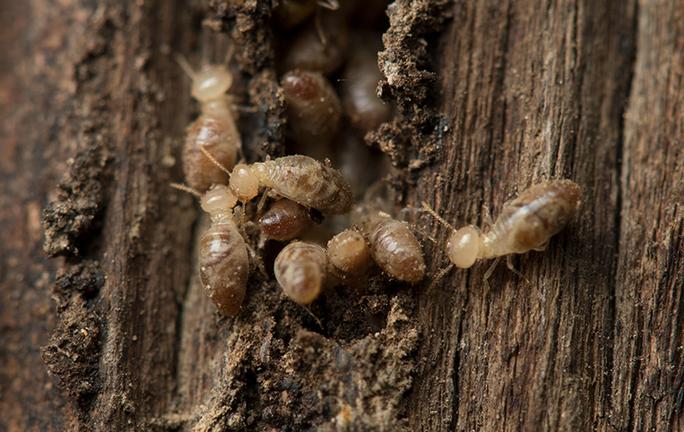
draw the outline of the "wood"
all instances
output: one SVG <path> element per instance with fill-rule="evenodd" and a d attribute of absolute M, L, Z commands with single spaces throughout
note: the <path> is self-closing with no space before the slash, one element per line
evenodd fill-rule
<path fill-rule="evenodd" d="M 196 112 L 186 79 L 172 56 L 221 58 L 226 43 L 210 29 L 230 28 L 237 44 L 236 93 L 258 109 L 239 118 L 249 160 L 282 153 L 284 105 L 275 81 L 269 1 L 145 2 L 131 0 L 102 5 L 90 1 L 56 2 L 3 3 L 0 32 L 5 61 L 0 64 L 1 151 L 0 232 L 0 430 L 307 430 L 582 430 L 681 430 L 684 426 L 684 143 L 684 1 L 533 2 L 396 0 L 380 60 L 386 79 L 380 91 L 397 105 L 397 118 L 370 136 L 400 169 L 392 182 L 402 192 L 398 205 L 418 207 L 425 200 L 454 225 L 483 224 L 486 204 L 494 217 L 517 192 L 543 178 L 570 177 L 584 188 L 581 212 L 544 252 L 515 257 L 514 263 L 530 284 L 500 265 L 486 286 L 481 279 L 490 263 L 477 264 L 471 271 L 452 271 L 440 282 L 413 288 L 374 277 L 363 292 L 332 289 L 311 307 L 311 313 L 286 300 L 269 275 L 253 268 L 244 309 L 236 319 L 219 319 L 198 282 L 195 260 L 198 234 L 207 227 L 191 197 L 167 186 L 183 177 L 179 164 L 184 128 Z M 415 223 L 438 243 L 423 238 L 430 276 L 447 265 L 442 246 L 449 231 L 422 213 Z M 255 245 L 257 226 L 246 224 L 247 238 Z"/>

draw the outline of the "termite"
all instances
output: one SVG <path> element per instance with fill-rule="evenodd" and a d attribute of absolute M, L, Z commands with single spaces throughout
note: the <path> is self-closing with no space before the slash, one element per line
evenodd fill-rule
<path fill-rule="evenodd" d="M 411 283 L 417 283 L 423 279 L 426 268 L 421 245 L 406 223 L 394 219 L 382 212 L 373 212 L 362 225 L 370 246 L 372 257 L 382 270 L 395 279 Z"/>
<path fill-rule="evenodd" d="M 335 91 L 326 78 L 318 72 L 299 70 L 293 70 L 286 73 L 281 80 L 281 84 L 285 97 L 287 109 L 288 128 L 293 139 L 302 147 L 325 147 L 331 140 L 338 130 L 342 114 L 342 109 L 340 101 Z"/>
<path fill-rule="evenodd" d="M 318 15 L 316 21 L 300 30 L 294 38 L 289 43 L 280 63 L 282 70 L 300 69 L 319 72 L 325 75 L 330 75 L 340 67 L 344 61 L 349 39 L 347 27 L 341 15 L 332 13 L 333 14 Z"/>
<path fill-rule="evenodd" d="M 299 304 L 304 305 L 311 303 L 317 298 L 323 287 L 327 273 L 327 259 L 325 249 L 316 244 L 296 241 L 289 244 L 279 253 L 275 260 L 274 267 L 274 272 L 276 279 L 287 297 Z"/>
<path fill-rule="evenodd" d="M 200 148 L 207 158 L 229 175 L 229 186 L 241 202 L 248 202 L 257 196 L 261 188 L 267 188 L 277 195 L 287 198 L 309 208 L 315 209 L 325 213 L 340 214 L 348 212 L 352 204 L 352 196 L 351 187 L 339 171 L 310 157 L 302 155 L 290 155 L 262 162 L 256 162 L 250 165 L 244 164 L 237 164 L 231 173 L 224 167 L 205 149 Z"/>
<path fill-rule="evenodd" d="M 524 191 L 515 199 L 505 204 L 501 213 L 489 230 L 483 233 L 477 226 L 470 225 L 457 230 L 437 214 L 427 203 L 423 202 L 423 207 L 441 223 L 452 230 L 446 245 L 446 253 L 451 263 L 458 268 L 470 268 L 477 260 L 497 258 L 507 256 L 508 267 L 512 269 L 511 254 L 521 254 L 532 250 L 541 251 L 545 250 L 551 237 L 561 231 L 581 204 L 581 188 L 570 179 L 544 181 L 532 186 Z M 495 266 L 493 264 L 485 274 L 485 281 L 490 276 Z"/>
<path fill-rule="evenodd" d="M 370 33 L 357 36 L 359 43 L 353 44 L 356 48 L 351 55 L 344 70 L 341 91 L 343 105 L 352 125 L 364 133 L 377 128 L 382 123 L 389 119 L 391 112 L 391 106 L 383 102 L 377 95 L 376 89 L 379 82 L 382 78 L 377 62 L 377 54 L 381 47 L 381 43 L 373 44 L 374 37 L 379 43 L 379 36 Z"/>
<path fill-rule="evenodd" d="M 309 210 L 297 203 L 287 198 L 276 200 L 258 221 L 262 232 L 268 238 L 281 241 L 291 240 L 299 236 L 314 223 L 309 214 Z"/>
<path fill-rule="evenodd" d="M 247 246 L 233 218 L 232 209 L 236 204 L 237 198 L 226 185 L 215 185 L 201 197 L 201 208 L 211 216 L 211 226 L 201 237 L 199 245 L 199 257 L 200 281 L 219 311 L 225 315 L 234 316 L 238 313 L 245 296 L 247 280 L 249 275 L 249 262 Z"/>
<path fill-rule="evenodd" d="M 364 236 L 357 230 L 353 228 L 349 228 L 334 236 L 327 244 L 327 254 L 329 262 L 336 269 L 340 271 L 344 274 L 355 275 L 360 275 L 365 273 L 372 261 L 370 248 Z"/>
<path fill-rule="evenodd" d="M 213 184 L 225 184 L 228 179 L 226 174 L 205 157 L 201 149 L 207 149 L 222 166 L 231 169 L 234 165 L 241 147 L 241 139 L 236 123 L 236 115 L 232 98 L 227 92 L 232 88 L 233 78 L 232 74 L 225 65 L 209 64 L 203 66 L 199 71 L 195 71 L 183 56 L 178 56 L 177 61 L 192 81 L 191 95 L 200 103 L 201 115 L 188 127 L 183 152 L 183 167 L 186 180 L 189 185 L 197 191 L 204 192 Z M 228 60 L 232 54 L 232 49 L 227 56 Z"/>
<path fill-rule="evenodd" d="M 289 29 L 304 21 L 319 7 L 331 10 L 337 10 L 339 6 L 338 0 L 282 0 L 274 10 L 274 14 L 277 24 L 284 29 Z"/>

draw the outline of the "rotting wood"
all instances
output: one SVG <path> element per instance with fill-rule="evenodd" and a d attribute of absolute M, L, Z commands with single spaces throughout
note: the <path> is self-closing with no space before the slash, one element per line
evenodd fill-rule
<path fill-rule="evenodd" d="M 193 104 L 172 53 L 193 53 L 210 32 L 199 24 L 210 15 L 202 2 L 123 2 L 102 7 L 86 2 L 37 2 L 8 8 L 0 34 L 8 62 L 0 68 L 2 127 L 0 173 L 3 179 L 0 273 L 2 344 L 0 359 L 0 430 L 252 430 L 275 429 L 374 430 L 681 430 L 683 407 L 684 216 L 683 43 L 684 2 L 563 2 L 540 7 L 532 2 L 395 1 L 380 61 L 388 80 L 380 86 L 384 97 L 397 101 L 399 117 L 370 136 L 405 173 L 392 181 L 404 192 L 402 204 L 417 206 L 425 198 L 453 224 L 481 222 L 483 203 L 496 215 L 507 199 L 541 177 L 570 177 L 585 188 L 581 215 L 542 252 L 516 258 L 516 266 L 533 282 L 529 286 L 502 266 L 494 272 L 488 292 L 480 280 L 488 264 L 452 273 L 440 283 L 421 292 L 374 278 L 365 294 L 331 291 L 312 307 L 323 329 L 303 310 L 284 299 L 270 278 L 253 273 L 245 309 L 236 320 L 217 320 L 193 269 L 197 211 L 188 198 L 166 186 L 181 176 L 178 160 L 185 125 L 192 117 Z M 241 119 L 249 159 L 280 154 L 284 110 L 273 72 L 268 1 L 213 2 L 208 26 L 230 28 L 242 48 L 237 59 L 243 72 L 238 88 L 259 110 Z M 48 250 L 68 257 L 52 262 L 41 253 L 40 212 L 50 198 L 55 224 L 48 219 Z M 447 263 L 442 248 L 425 242 L 432 274 Z M 449 233 L 426 216 L 419 224 L 441 243 Z M 245 227 L 253 240 L 257 228 Z"/>

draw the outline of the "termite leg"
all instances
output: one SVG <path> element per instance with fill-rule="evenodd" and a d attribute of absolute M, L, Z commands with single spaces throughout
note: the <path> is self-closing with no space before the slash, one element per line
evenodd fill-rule
<path fill-rule="evenodd" d="M 492 225 L 493 227 L 493 220 L 492 218 L 490 209 L 488 204 L 484 203 L 482 206 L 483 217 L 483 221 L 487 228 L 488 230 Z"/>
<path fill-rule="evenodd" d="M 250 255 L 252 261 L 256 266 L 258 270 L 259 270 L 263 277 L 268 277 L 268 273 L 267 273 L 262 260 L 251 246 L 245 242 L 245 245 Z"/>
<path fill-rule="evenodd" d="M 224 63 L 226 66 L 227 67 L 232 59 L 233 56 L 235 52 L 235 48 L 233 44 L 231 43 L 227 49 L 226 56 L 224 60 Z"/>
<path fill-rule="evenodd" d="M 516 269 L 515 268 L 513 264 L 513 255 L 507 255 L 506 260 L 506 264 L 508 269 L 514 273 L 526 282 L 526 283 L 531 285 L 531 283 L 528 278 L 525 277 L 521 272 Z"/>
<path fill-rule="evenodd" d="M 262 196 L 257 205 L 257 214 L 258 216 L 262 215 L 262 211 L 267 199 L 268 195 L 267 190 L 265 190 L 262 195 Z"/>
<path fill-rule="evenodd" d="M 483 277 L 483 281 L 485 285 L 487 291 L 489 291 L 490 286 L 488 280 L 492 274 L 496 267 L 499 261 L 500 257 L 496 257 L 493 262 L 490 266 L 485 273 Z"/>
<path fill-rule="evenodd" d="M 317 2 L 320 7 L 325 8 L 331 10 L 337 10 L 339 7 L 339 1 L 337 0 L 318 0 L 318 2 Z"/>
<path fill-rule="evenodd" d="M 327 41 L 321 20 L 320 15 L 320 14 L 317 10 L 314 18 L 314 22 L 319 39 L 324 48 L 327 48 Z"/>

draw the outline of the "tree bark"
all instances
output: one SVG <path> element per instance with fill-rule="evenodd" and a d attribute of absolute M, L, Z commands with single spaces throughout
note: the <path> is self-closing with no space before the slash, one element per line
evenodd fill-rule
<path fill-rule="evenodd" d="M 115 1 L 3 2 L 0 31 L 5 61 L 0 64 L 1 174 L 0 293 L 0 430 L 445 430 L 682 430 L 684 422 L 684 1 L 459 1 L 397 0 L 388 11 L 389 22 L 379 63 L 386 78 L 378 89 L 397 109 L 395 118 L 367 137 L 394 162 L 397 210 L 427 202 L 454 225 L 484 224 L 486 206 L 495 218 L 507 200 L 542 178 L 571 178 L 583 187 L 583 203 L 577 216 L 544 250 L 515 257 L 514 264 L 529 282 L 500 265 L 485 285 L 486 261 L 467 271 L 455 270 L 433 283 L 434 276 L 447 264 L 444 247 L 449 230 L 422 213 L 414 222 L 424 236 L 429 277 L 415 288 L 374 276 L 364 291 L 329 289 L 310 309 L 321 322 L 283 297 L 272 276 L 253 270 L 244 307 L 237 319 L 220 319 L 197 281 L 196 240 L 206 225 L 192 199 L 167 186 L 183 177 L 179 162 L 185 127 L 196 112 L 185 77 L 172 56 L 221 59 L 227 43 L 215 29 L 230 33 L 237 47 L 236 94 L 257 109 L 239 117 L 249 161 L 283 153 L 284 104 L 275 79 L 270 1 Z M 257 227 L 245 224 L 247 239 L 256 247 Z"/>

